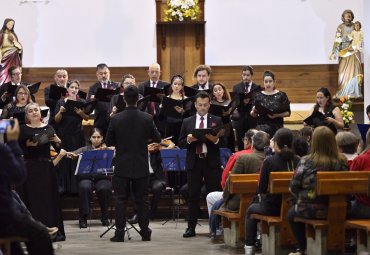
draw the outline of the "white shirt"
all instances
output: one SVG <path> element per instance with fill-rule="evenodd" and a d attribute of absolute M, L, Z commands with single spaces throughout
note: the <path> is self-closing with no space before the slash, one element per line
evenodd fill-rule
<path fill-rule="evenodd" d="M 151 165 L 150 154 L 150 152 L 148 152 L 148 158 L 149 168 L 149 172 L 150 174 L 154 174 L 154 171 Z"/>
<path fill-rule="evenodd" d="M 199 83 L 198 85 L 198 90 L 204 90 L 208 90 L 209 88 L 209 83 L 208 81 L 205 85 L 204 83 L 204 89 L 202 87 Z"/>
<path fill-rule="evenodd" d="M 158 81 L 154 81 L 150 80 L 150 87 L 152 87 L 156 88 L 158 84 Z M 155 84 L 154 85 L 156 86 L 153 86 L 153 81 Z"/>
<path fill-rule="evenodd" d="M 252 84 L 252 80 L 248 85 L 246 83 L 245 87 L 246 85 L 246 93 L 249 93 L 251 89 Z"/>
<path fill-rule="evenodd" d="M 201 121 L 201 117 L 197 112 L 196 114 L 196 123 L 195 128 L 199 128 L 199 126 Z M 208 114 L 207 114 L 202 117 L 204 118 L 203 121 L 204 125 L 203 128 L 207 128 L 207 124 Z M 202 146 L 202 153 L 207 153 L 207 147 L 205 143 L 203 143 Z"/>

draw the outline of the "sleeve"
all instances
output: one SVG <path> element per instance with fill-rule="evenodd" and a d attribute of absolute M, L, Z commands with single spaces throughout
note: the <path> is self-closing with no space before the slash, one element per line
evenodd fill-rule
<path fill-rule="evenodd" d="M 157 143 L 161 142 L 161 136 L 155 125 L 154 121 L 151 118 L 152 128 L 152 133 L 151 137 L 153 142 L 157 142 Z"/>
<path fill-rule="evenodd" d="M 116 141 L 115 137 L 115 133 L 114 128 L 115 118 L 113 118 L 109 123 L 108 130 L 107 130 L 105 142 L 107 146 L 114 146 L 116 145 L 115 142 Z"/>
<path fill-rule="evenodd" d="M 226 187 L 225 186 L 225 183 L 229 173 L 233 168 L 235 164 L 237 157 L 234 155 L 232 155 L 229 159 L 222 173 L 221 184 L 222 188 Z"/>
<path fill-rule="evenodd" d="M 236 160 L 234 165 L 231 171 L 231 173 L 236 174 L 240 174 L 244 173 L 244 166 L 243 159 L 243 155 L 239 156 Z"/>
<path fill-rule="evenodd" d="M 269 184 L 269 175 L 271 170 L 271 166 L 270 159 L 274 157 L 270 157 L 264 161 L 262 165 L 259 177 L 259 182 L 257 190 L 258 195 L 259 194 L 264 194 L 268 192 Z"/>
<path fill-rule="evenodd" d="M 190 144 L 187 143 L 187 137 L 189 133 L 186 126 L 187 122 L 185 119 L 182 124 L 180 133 L 179 138 L 178 144 L 181 149 L 186 149 L 190 147 Z"/>
<path fill-rule="evenodd" d="M 298 165 L 291 181 L 290 186 L 289 188 L 291 192 L 297 195 L 302 189 L 302 182 L 304 170 L 304 160 L 301 160 L 298 164 Z"/>
<path fill-rule="evenodd" d="M 60 108 L 61 107 L 63 103 L 62 102 L 63 99 L 62 99 L 58 100 L 58 102 L 56 103 L 55 110 L 54 111 L 55 115 L 59 112 Z"/>
<path fill-rule="evenodd" d="M 286 93 L 284 91 L 283 94 L 282 101 L 281 103 L 284 109 L 284 111 L 288 111 L 289 113 L 290 114 L 291 114 L 290 103 L 290 102 Z"/>
<path fill-rule="evenodd" d="M 51 99 L 50 99 L 49 95 L 50 91 L 50 86 L 48 87 L 46 87 L 44 91 L 44 98 L 46 106 L 49 106 L 47 107 L 51 108 L 55 107 L 56 103 L 55 100 Z"/>
<path fill-rule="evenodd" d="M 22 157 L 22 152 L 19 145 L 17 141 L 12 141 L 8 143 L 6 144 L 8 145 L 2 144 L 0 144 L 0 158 L 2 163 L 1 163 L 0 167 L 3 171 L 7 171 L 9 178 L 10 182 L 13 184 L 21 184 L 23 181 L 25 177 L 26 169 L 25 163 Z"/>
<path fill-rule="evenodd" d="M 91 100 L 91 96 L 94 95 L 95 95 L 96 92 L 95 85 L 92 85 L 89 89 L 87 97 L 87 101 L 90 101 Z"/>

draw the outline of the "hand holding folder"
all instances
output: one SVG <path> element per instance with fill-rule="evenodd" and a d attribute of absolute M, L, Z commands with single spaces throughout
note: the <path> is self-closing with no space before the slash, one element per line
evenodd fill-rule
<path fill-rule="evenodd" d="M 305 123 L 310 126 L 315 126 L 319 125 L 319 123 L 323 122 L 326 118 L 326 116 L 320 112 L 318 111 L 314 111 L 311 115 L 304 120 L 304 124 Z"/>

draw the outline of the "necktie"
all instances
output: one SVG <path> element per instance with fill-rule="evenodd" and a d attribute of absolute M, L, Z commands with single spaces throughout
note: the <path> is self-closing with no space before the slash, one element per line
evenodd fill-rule
<path fill-rule="evenodd" d="M 107 83 L 105 81 L 103 84 L 103 88 L 106 89 L 107 87 Z"/>
<path fill-rule="evenodd" d="M 203 143 L 199 143 L 196 148 L 196 154 L 201 154 L 203 150 Z M 201 120 L 199 125 L 199 129 L 203 129 L 204 127 L 204 121 L 203 123 L 204 117 L 202 116 L 201 115 L 200 120 Z"/>
<path fill-rule="evenodd" d="M 156 86 L 156 82 L 154 80 L 152 83 L 152 87 L 155 88 Z"/>
<path fill-rule="evenodd" d="M 203 91 L 205 88 L 205 84 L 201 84 L 200 86 Z"/>

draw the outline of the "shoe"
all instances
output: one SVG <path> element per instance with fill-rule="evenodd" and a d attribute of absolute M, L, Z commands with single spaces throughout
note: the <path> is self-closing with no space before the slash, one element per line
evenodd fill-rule
<path fill-rule="evenodd" d="M 138 222 L 138 216 L 136 213 L 132 218 L 127 221 L 131 224 L 137 224 Z"/>
<path fill-rule="evenodd" d="M 85 228 L 87 228 L 87 219 L 85 218 L 80 218 L 79 221 L 79 225 L 80 229 Z"/>
<path fill-rule="evenodd" d="M 140 230 L 140 234 L 142 237 L 142 241 L 151 241 L 151 238 L 152 230 L 149 228 L 145 231 Z"/>
<path fill-rule="evenodd" d="M 110 226 L 110 222 L 109 221 L 106 217 L 102 217 L 101 220 L 102 226 Z"/>
<path fill-rule="evenodd" d="M 196 233 L 194 228 L 192 228 L 188 227 L 183 235 L 184 238 L 187 238 L 196 236 Z"/>
<path fill-rule="evenodd" d="M 115 234 L 111 239 L 110 237 L 110 241 L 113 242 L 124 242 L 124 235 L 119 235 Z"/>
<path fill-rule="evenodd" d="M 289 255 L 304 255 L 304 252 L 299 249 L 295 249 L 297 250 L 294 252 L 290 252 Z"/>
<path fill-rule="evenodd" d="M 245 245 L 244 247 L 245 253 L 245 255 L 255 255 L 255 247 L 253 246 L 249 246 Z"/>
<path fill-rule="evenodd" d="M 58 228 L 56 227 L 48 228 L 47 226 L 48 234 L 49 234 L 51 239 L 53 239 L 57 236 Z"/>

